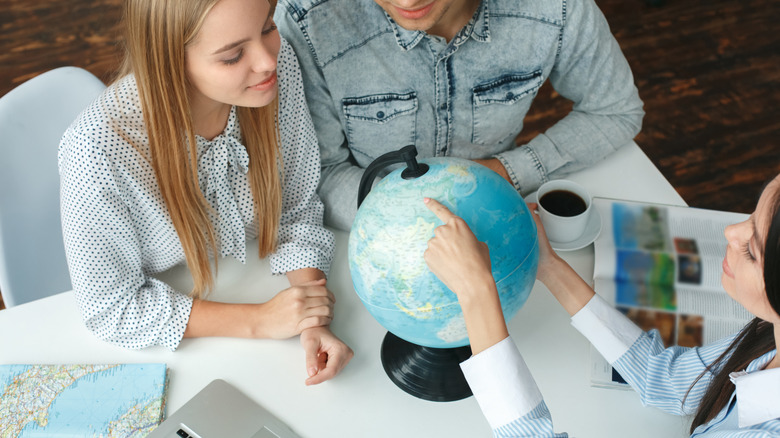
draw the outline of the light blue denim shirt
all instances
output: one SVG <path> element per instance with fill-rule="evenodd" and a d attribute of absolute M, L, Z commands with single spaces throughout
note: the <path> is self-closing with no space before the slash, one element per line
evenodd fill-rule
<path fill-rule="evenodd" d="M 322 172 L 319 193 L 326 206 L 325 222 L 343 230 L 350 227 L 356 211 L 357 188 L 365 166 L 382 154 L 414 143 L 421 157 L 453 156 L 470 159 L 498 157 L 522 196 L 536 190 L 542 183 L 595 163 L 631 140 L 639 132 L 644 111 L 629 66 L 594 0 L 483 0 L 468 24 L 449 43 L 440 37 L 401 28 L 372 0 L 279 0 L 274 19 L 283 37 L 294 47 L 302 68 L 305 92 L 321 148 Z M 573 110 L 550 129 L 519 148 L 513 141 L 523 128 L 523 120 L 542 83 L 549 78 L 557 93 L 574 102 Z"/>

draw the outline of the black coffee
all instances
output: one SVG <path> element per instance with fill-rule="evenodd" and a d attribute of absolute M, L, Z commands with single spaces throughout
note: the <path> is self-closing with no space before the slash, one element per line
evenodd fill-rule
<path fill-rule="evenodd" d="M 574 193 L 566 190 L 553 190 L 543 195 L 539 202 L 547 211 L 558 216 L 569 217 L 575 216 L 584 212 L 587 208 L 586 203 L 581 197 Z"/>

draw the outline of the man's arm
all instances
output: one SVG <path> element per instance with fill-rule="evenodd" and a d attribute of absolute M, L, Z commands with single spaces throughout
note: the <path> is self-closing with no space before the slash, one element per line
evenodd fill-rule
<path fill-rule="evenodd" d="M 630 68 L 617 42 L 611 34 L 607 21 L 593 0 L 570 0 L 567 5 L 560 50 L 550 77 L 551 83 L 558 93 L 574 102 L 573 110 L 548 130 L 521 147 L 498 155 L 516 187 L 525 195 L 535 190 L 545 181 L 562 177 L 577 170 L 590 166 L 631 141 L 640 130 L 644 112 Z"/>
<path fill-rule="evenodd" d="M 322 169 L 318 193 L 325 206 L 325 215 L 324 220 L 326 224 L 343 230 L 350 230 L 357 209 L 357 189 L 364 170 L 353 164 L 339 115 L 338 108 L 334 107 L 323 72 L 317 63 L 316 56 L 293 13 L 288 10 L 290 3 L 285 0 L 280 0 L 277 6 L 274 19 L 280 33 L 292 46 L 298 59 L 302 72 L 305 94 L 319 142 Z"/>

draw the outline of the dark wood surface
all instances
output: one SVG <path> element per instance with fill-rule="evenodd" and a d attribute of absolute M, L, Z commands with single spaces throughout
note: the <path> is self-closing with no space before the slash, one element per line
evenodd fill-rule
<path fill-rule="evenodd" d="M 604 13 L 632 68 L 646 111 L 643 128 L 635 140 L 690 206 L 751 213 L 764 182 L 780 172 L 780 34 L 776 31 L 780 13 L 780 0 L 667 0 L 662 7 L 649 7 L 636 0 L 596 0 Z M 547 87 L 527 118 L 528 128 L 523 135 L 529 138 L 552 123 L 571 106 Z"/>
<path fill-rule="evenodd" d="M 667 0 L 663 6 L 651 7 L 641 0 L 597 0 L 634 71 L 635 79 L 647 113 L 642 132 L 635 140 L 690 206 L 750 213 L 764 183 L 780 171 L 780 32 L 776 31 L 780 16 L 780 0 Z M 120 59 L 119 26 L 121 0 L 0 0 L 0 97 L 24 81 L 55 67 L 71 64 L 85 68 L 107 82 L 112 76 Z M 551 125 L 570 109 L 571 105 L 545 84 L 527 117 L 526 129 L 518 141 L 523 142 Z"/>

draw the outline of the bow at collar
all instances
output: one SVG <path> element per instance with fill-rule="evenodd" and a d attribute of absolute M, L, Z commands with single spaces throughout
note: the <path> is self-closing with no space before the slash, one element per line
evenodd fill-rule
<path fill-rule="evenodd" d="M 236 134 L 235 117 L 232 112 L 225 132 L 210 142 L 206 141 L 205 149 L 201 154 L 198 165 L 199 182 L 207 200 L 212 205 L 211 220 L 215 225 L 220 256 L 224 257 L 231 254 L 244 264 L 246 260 L 246 239 L 244 222 L 240 210 L 234 187 L 248 171 L 249 157 L 245 147 L 239 140 L 240 135 Z M 202 137 L 199 142 L 203 141 Z"/>

